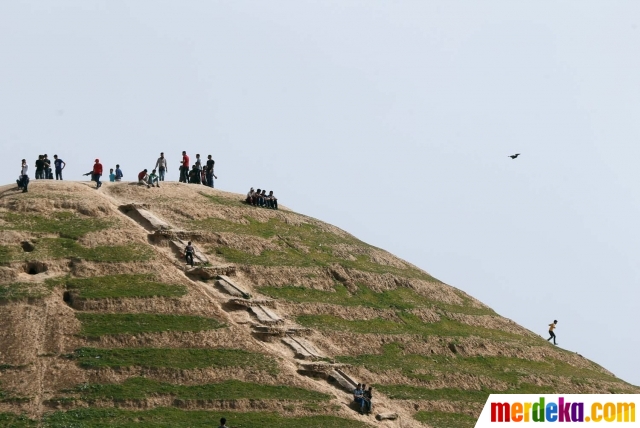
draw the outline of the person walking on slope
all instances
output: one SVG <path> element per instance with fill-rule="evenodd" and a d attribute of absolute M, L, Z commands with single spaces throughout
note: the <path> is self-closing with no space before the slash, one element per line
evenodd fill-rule
<path fill-rule="evenodd" d="M 192 268 L 194 265 L 194 259 L 193 259 L 195 251 L 194 246 L 193 248 L 192 244 L 190 240 L 185 248 L 185 257 L 186 263 L 191 265 Z"/>
<path fill-rule="evenodd" d="M 158 173 L 159 181 L 164 181 L 165 175 L 167 171 L 167 164 L 166 159 L 163 152 L 162 153 L 161 151 L 160 156 L 157 160 L 155 168 L 157 169 Z"/>
<path fill-rule="evenodd" d="M 557 345 L 556 340 L 556 336 L 554 332 L 554 330 L 556 327 L 558 321 L 557 320 L 553 320 L 555 321 L 551 324 L 549 324 L 549 331 L 550 337 L 546 340 L 550 341 L 549 340 L 553 339 L 554 346 L 555 345 Z"/>

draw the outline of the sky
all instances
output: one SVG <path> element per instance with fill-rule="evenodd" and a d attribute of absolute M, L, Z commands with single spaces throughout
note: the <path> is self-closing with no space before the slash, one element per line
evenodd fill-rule
<path fill-rule="evenodd" d="M 594 360 L 627 381 L 640 386 L 637 356 L 639 337 L 640 171 L 640 1 L 440 1 L 312 0 L 243 1 L 81 0 L 0 1 L 0 150 L 4 153 L 0 184 L 16 180 L 22 157 L 32 166 L 38 154 L 59 155 L 67 164 L 65 179 L 80 181 L 98 157 L 107 169 L 121 164 L 126 180 L 152 166 L 162 150 L 168 159 L 168 180 L 177 180 L 180 153 L 214 155 L 218 189 L 246 194 L 250 187 L 272 189 L 284 206 L 339 226 L 369 243 L 389 251 L 474 296 L 500 313 L 546 338 L 549 323 L 556 320 L 559 346 Z M 507 155 L 522 153 L 515 161 Z"/>

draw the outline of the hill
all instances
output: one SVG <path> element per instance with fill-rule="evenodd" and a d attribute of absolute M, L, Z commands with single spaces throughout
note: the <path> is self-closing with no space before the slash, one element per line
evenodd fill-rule
<path fill-rule="evenodd" d="M 0 425 L 15 427 L 210 427 L 223 415 L 235 426 L 286 427 L 472 427 L 490 392 L 557 393 L 640 393 L 640 388 L 627 384 L 593 362 L 552 345 L 458 289 L 443 283 L 424 271 L 333 226 L 286 209 L 276 211 L 244 205 L 242 196 L 194 185 L 163 183 L 163 187 L 149 189 L 129 183 L 105 184 L 98 192 L 87 183 L 34 181 L 25 195 L 6 185 L 0 191 Z M 353 381 L 374 385 L 374 414 L 361 416 L 352 405 L 349 390 Z M 197 248 L 196 267 L 186 266 L 180 253 L 189 239 Z M 373 415 L 395 413 L 399 419 L 378 422 Z"/>

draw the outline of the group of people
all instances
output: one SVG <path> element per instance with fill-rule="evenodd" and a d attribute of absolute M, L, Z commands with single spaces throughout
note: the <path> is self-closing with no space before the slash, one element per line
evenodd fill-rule
<path fill-rule="evenodd" d="M 360 414 L 370 414 L 372 407 L 372 387 L 366 388 L 366 384 L 358 384 L 353 394 L 354 400 L 355 403 L 360 406 Z"/>
<path fill-rule="evenodd" d="M 39 155 L 37 160 L 35 162 L 35 179 L 53 179 L 54 176 L 51 165 L 52 163 L 47 154 Z M 17 180 L 18 188 L 24 192 L 28 191 L 29 178 L 28 173 L 29 166 L 25 159 L 22 159 L 20 174 Z M 55 171 L 55 180 L 62 180 L 62 170 L 66 167 L 66 163 L 56 155 L 54 155 L 53 163 Z"/>
<path fill-rule="evenodd" d="M 212 155 L 208 155 L 206 162 L 203 163 L 200 154 L 196 154 L 195 162 L 191 165 L 189 156 L 187 155 L 186 151 L 182 151 L 182 159 L 180 162 L 180 176 L 179 181 L 186 183 L 201 184 L 214 188 L 214 179 L 218 179 L 214 172 L 215 161 L 212 159 Z M 164 157 L 162 153 L 158 163 Z M 165 170 L 166 168 L 166 160 L 165 163 Z"/>
<path fill-rule="evenodd" d="M 266 190 L 257 189 L 257 191 L 252 187 L 248 193 L 245 202 L 250 205 L 263 207 L 273 209 L 278 209 L 277 199 L 271 190 L 267 196 Z"/>

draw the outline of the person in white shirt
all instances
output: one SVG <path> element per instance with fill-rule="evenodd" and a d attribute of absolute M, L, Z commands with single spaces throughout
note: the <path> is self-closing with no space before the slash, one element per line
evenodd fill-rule
<path fill-rule="evenodd" d="M 163 152 L 162 152 L 157 160 L 157 162 L 155 168 L 157 169 L 158 173 L 159 181 L 164 181 L 165 174 L 167 171 L 167 162 Z"/>
<path fill-rule="evenodd" d="M 18 188 L 21 188 L 23 192 L 27 192 L 29 182 L 28 171 L 28 165 L 25 159 L 22 159 L 21 171 L 19 179 L 17 180 Z"/>

